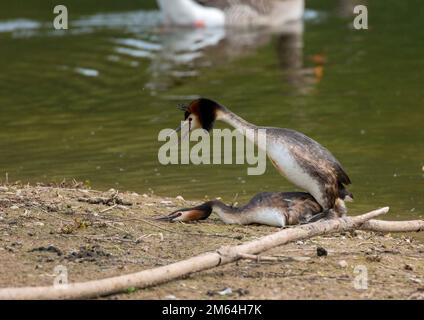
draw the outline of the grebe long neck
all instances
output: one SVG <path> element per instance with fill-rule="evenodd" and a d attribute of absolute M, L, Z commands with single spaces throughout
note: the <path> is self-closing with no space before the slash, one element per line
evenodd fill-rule
<path fill-rule="evenodd" d="M 225 108 L 218 113 L 217 120 L 220 120 L 228 124 L 241 132 L 248 140 L 252 142 L 265 152 L 267 152 L 266 141 L 265 129 L 257 126 L 245 120 L 239 116 L 229 110 Z"/>
<path fill-rule="evenodd" d="M 209 202 L 212 207 L 212 211 L 216 213 L 224 223 L 231 224 L 243 224 L 247 222 L 248 221 L 244 221 L 247 217 L 244 215 L 237 214 L 240 210 L 236 207 L 229 206 L 218 200 L 214 200 Z"/>
<path fill-rule="evenodd" d="M 243 132 L 244 132 L 249 129 L 251 130 L 255 129 L 259 128 L 254 124 L 250 123 L 234 113 L 227 109 L 225 109 L 218 114 L 217 120 L 220 120 L 230 125 L 236 129 L 238 129 Z"/>

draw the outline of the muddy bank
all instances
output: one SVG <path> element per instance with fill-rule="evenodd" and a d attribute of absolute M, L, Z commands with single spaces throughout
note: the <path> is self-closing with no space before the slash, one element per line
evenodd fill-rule
<path fill-rule="evenodd" d="M 195 204 L 182 198 L 164 198 L 151 195 L 111 190 L 104 192 L 85 189 L 83 185 L 61 186 L 40 186 L 1 185 L 0 193 L 0 286 L 52 285 L 57 278 L 57 273 L 66 270 L 69 282 L 89 280 L 124 274 L 167 264 L 207 251 L 214 250 L 223 245 L 235 245 L 276 231 L 276 228 L 261 226 L 240 226 L 226 225 L 213 216 L 207 221 L 191 224 L 153 222 L 152 217 Z M 129 288 L 127 293 L 112 296 L 107 298 L 132 299 L 192 298 L 197 299 L 251 299 L 255 298 L 276 299 L 304 298 L 309 299 L 395 298 L 406 299 L 424 299 L 424 244 L 422 240 L 408 235 L 392 236 L 360 231 L 337 235 L 319 237 L 290 244 L 268 251 L 264 255 L 275 258 L 270 261 L 242 261 L 190 276 L 180 280 L 152 288 L 140 290 Z M 364 269 L 367 274 L 367 287 L 358 288 L 364 283 Z"/>

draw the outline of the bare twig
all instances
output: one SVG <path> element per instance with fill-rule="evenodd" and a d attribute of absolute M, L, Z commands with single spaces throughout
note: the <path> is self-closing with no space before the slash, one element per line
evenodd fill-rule
<path fill-rule="evenodd" d="M 170 232 L 168 233 L 173 233 L 187 236 L 197 236 L 218 237 L 234 239 L 240 240 L 239 239 L 239 237 L 235 236 L 231 236 L 223 234 L 219 234 L 201 233 L 185 232 L 181 232 L 163 227 L 156 224 L 146 219 L 140 218 L 122 218 L 124 219 L 119 219 L 119 221 L 138 221 L 143 222 L 163 231 Z"/>

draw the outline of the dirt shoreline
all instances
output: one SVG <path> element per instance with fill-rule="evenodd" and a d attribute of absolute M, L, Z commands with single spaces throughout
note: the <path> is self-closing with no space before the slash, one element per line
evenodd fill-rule
<path fill-rule="evenodd" d="M 125 274 L 167 264 L 227 245 L 235 245 L 277 231 L 274 227 L 225 225 L 214 215 L 208 221 L 192 224 L 153 222 L 152 217 L 198 203 L 178 198 L 168 198 L 130 192 L 118 192 L 112 189 L 105 192 L 87 189 L 81 185 L 61 186 L 25 185 L 0 185 L 0 287 L 50 285 L 57 279 L 57 272 L 65 267 L 70 282 L 84 281 Z M 139 290 L 130 287 L 126 293 L 105 297 L 109 299 L 381 299 L 424 299 L 424 242 L 409 235 L 386 235 L 362 231 L 319 237 L 293 243 L 268 251 L 263 255 L 277 257 L 277 261 L 253 261 L 245 260 L 191 275 L 186 278 L 151 288 Z M 368 276 L 368 289 L 355 289 L 354 281 L 365 266 Z"/>

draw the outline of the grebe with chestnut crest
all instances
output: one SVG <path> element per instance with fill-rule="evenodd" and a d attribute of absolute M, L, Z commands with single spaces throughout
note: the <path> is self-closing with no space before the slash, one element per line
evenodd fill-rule
<path fill-rule="evenodd" d="M 330 218 L 339 217 L 345 215 L 345 210 L 337 210 L 341 207 L 345 208 L 344 202 L 354 199 L 352 195 L 344 186 L 352 183 L 338 160 L 324 147 L 314 140 L 303 134 L 292 129 L 269 127 L 260 127 L 248 122 L 217 102 L 206 98 L 193 100 L 190 104 L 179 107 L 184 111 L 184 120 L 181 126 L 188 125 L 189 131 L 200 128 L 210 131 L 217 120 L 222 121 L 239 130 L 243 133 L 254 130 L 266 129 L 266 153 L 278 172 L 284 176 L 295 185 L 309 192 L 322 208 L 319 218 Z"/>

